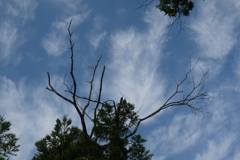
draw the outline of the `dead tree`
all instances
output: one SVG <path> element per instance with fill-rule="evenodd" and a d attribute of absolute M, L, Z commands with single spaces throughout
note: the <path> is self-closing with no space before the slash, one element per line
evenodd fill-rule
<path fill-rule="evenodd" d="M 46 89 L 54 93 L 61 98 L 73 105 L 77 112 L 79 116 L 81 121 L 82 132 L 90 138 L 93 138 L 94 134 L 93 135 L 93 130 L 89 132 L 87 131 L 86 122 L 87 118 L 92 122 L 94 127 L 96 125 L 94 119 L 98 118 L 98 111 L 100 105 L 105 103 L 112 102 L 114 106 L 119 105 L 112 100 L 107 100 L 105 101 L 101 100 L 102 88 L 103 81 L 105 69 L 105 66 L 103 67 L 99 84 L 99 88 L 96 99 L 92 99 L 93 89 L 93 83 L 96 75 L 96 71 L 98 67 L 101 57 L 98 60 L 96 64 L 92 69 L 93 71 L 91 79 L 89 82 L 90 86 L 88 96 L 79 96 L 77 93 L 77 84 L 74 73 L 74 51 L 73 49 L 74 45 L 72 41 L 72 36 L 73 34 L 70 29 L 72 20 L 68 27 L 69 39 L 71 55 L 70 75 L 72 83 L 71 87 L 63 81 L 62 83 L 66 88 L 65 92 L 69 93 L 70 98 L 64 96 L 52 86 L 50 73 L 47 73 L 48 77 L 48 85 Z M 191 65 L 191 59 L 190 62 L 190 66 L 189 70 L 185 75 L 180 81 L 179 83 L 176 83 L 176 89 L 168 99 L 153 112 L 145 117 L 139 118 L 137 123 L 130 133 L 123 138 L 128 138 L 134 135 L 137 131 L 141 123 L 142 122 L 156 115 L 163 110 L 175 106 L 188 106 L 193 114 L 198 114 L 196 115 L 208 113 L 203 106 L 197 106 L 197 102 L 211 98 L 209 95 L 203 92 L 204 83 L 207 75 L 209 71 L 206 72 L 202 71 L 202 76 L 199 82 L 195 82 L 194 77 L 190 77 L 190 75 L 197 65 L 198 61 L 193 65 Z M 190 79 L 192 86 L 189 91 L 184 91 L 179 88 Z M 93 115 L 91 116 L 87 113 L 87 109 L 89 109 L 91 103 L 94 103 L 93 111 Z M 79 98 L 88 101 L 84 106 L 80 106 L 78 102 Z M 183 97 L 178 100 L 175 100 L 176 98 L 181 96 Z"/>

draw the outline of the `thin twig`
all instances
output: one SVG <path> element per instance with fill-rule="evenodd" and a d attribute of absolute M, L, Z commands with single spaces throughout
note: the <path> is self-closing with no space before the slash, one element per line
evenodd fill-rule
<path fill-rule="evenodd" d="M 143 118 L 140 118 L 137 123 L 134 130 L 129 134 L 125 136 L 125 140 L 135 134 L 138 129 L 139 126 L 142 121 L 149 119 L 149 118 L 154 116 L 164 109 L 168 108 L 172 106 L 188 106 L 193 114 L 199 115 L 200 112 L 204 117 L 204 114 L 210 112 L 205 111 L 204 106 L 198 107 L 196 107 L 194 102 L 198 100 L 206 99 L 210 99 L 212 97 L 204 93 L 202 93 L 203 89 L 203 85 L 205 81 L 208 71 L 206 72 L 201 72 L 203 73 L 202 77 L 197 85 L 196 86 L 194 80 L 192 81 L 193 85 L 193 86 L 190 92 L 182 99 L 178 101 L 169 102 L 178 94 L 181 93 L 183 93 L 183 91 L 180 91 L 179 88 L 188 78 L 190 74 L 194 69 L 196 66 L 198 62 L 198 60 L 192 67 L 190 63 L 190 68 L 188 72 L 186 73 L 184 78 L 178 83 L 177 83 L 175 91 L 165 102 L 164 104 L 155 111 L 152 113 L 148 115 Z"/>

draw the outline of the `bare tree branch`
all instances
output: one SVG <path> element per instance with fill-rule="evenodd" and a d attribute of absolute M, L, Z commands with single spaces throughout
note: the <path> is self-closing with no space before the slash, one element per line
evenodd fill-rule
<path fill-rule="evenodd" d="M 72 104 L 74 104 L 74 102 L 67 98 L 62 95 L 53 88 L 51 84 L 51 81 L 49 72 L 47 72 L 48 78 L 48 83 L 49 87 L 46 87 L 46 89 L 53 92 L 60 97 L 65 100 Z"/>
<path fill-rule="evenodd" d="M 76 98 L 76 92 L 77 86 L 75 78 L 73 71 L 74 67 L 74 58 L 73 60 L 74 53 L 73 49 L 74 45 L 72 42 L 72 34 L 74 34 L 70 31 L 71 27 L 72 20 L 71 20 L 68 27 L 69 39 L 70 46 L 71 56 L 71 65 L 70 74 L 72 79 L 73 85 L 73 92 L 72 97 L 74 104 L 73 104 L 79 115 L 81 120 L 82 127 L 83 133 L 85 133 L 87 136 L 87 130 L 84 116 L 84 112 L 82 113 L 79 108 L 78 105 Z"/>
<path fill-rule="evenodd" d="M 85 114 L 85 112 L 89 105 L 90 105 L 92 92 L 93 88 L 93 84 L 96 72 L 96 70 L 100 61 L 102 57 L 102 55 L 101 55 L 96 64 L 94 68 L 93 66 L 93 72 L 91 81 L 89 82 L 90 84 L 90 88 L 88 97 L 88 101 L 84 108 L 83 109 L 83 114 Z"/>
<path fill-rule="evenodd" d="M 169 34 L 171 30 L 175 23 L 178 27 L 179 24 L 179 30 L 177 36 L 182 32 L 180 31 L 185 31 L 185 27 L 184 29 L 183 24 L 186 24 L 187 26 L 187 23 L 183 21 L 182 22 L 181 16 L 183 16 L 179 13 L 177 17 L 175 18 L 171 24 L 167 25 L 168 29 L 169 27 L 168 34 Z"/>
<path fill-rule="evenodd" d="M 145 0 L 142 2 L 138 2 L 137 0 L 137 2 L 140 6 L 135 9 L 136 10 L 142 8 L 146 8 L 155 0 Z"/>
<path fill-rule="evenodd" d="M 98 99 L 96 103 L 97 103 L 95 108 L 94 111 L 94 119 L 98 118 L 97 117 L 97 112 L 99 104 L 103 104 L 101 102 L 101 100 L 102 86 L 104 74 L 105 72 L 105 66 L 104 66 L 101 77 L 100 81 L 100 85 L 99 90 Z M 91 138 L 93 135 L 93 129 L 90 135 Z M 94 128 L 96 125 L 96 121 L 94 121 Z"/>
<path fill-rule="evenodd" d="M 202 77 L 198 83 L 196 85 L 194 79 L 192 79 L 191 83 L 193 84 L 192 88 L 185 97 L 184 95 L 183 98 L 181 100 L 175 101 L 170 101 L 179 94 L 183 93 L 184 92 L 180 90 L 180 86 L 182 86 L 184 82 L 188 79 L 190 74 L 194 69 L 196 66 L 198 62 L 198 61 L 194 64 L 193 68 L 190 63 L 190 68 L 188 72 L 186 73 L 184 78 L 178 83 L 177 83 L 175 91 L 165 102 L 162 106 L 157 109 L 157 110 L 143 118 L 140 118 L 137 123 L 133 131 L 129 134 L 125 136 L 125 140 L 135 134 L 138 129 L 138 128 L 142 121 L 144 121 L 156 115 L 161 111 L 172 106 L 188 106 L 192 112 L 194 114 L 199 115 L 199 113 L 201 113 L 203 117 L 205 113 L 209 113 L 204 108 L 204 106 L 197 107 L 194 103 L 198 100 L 210 99 L 212 97 L 207 94 L 202 92 L 203 90 L 203 85 L 205 80 L 208 73 L 208 70 L 207 72 L 203 72 L 202 70 Z"/>
<path fill-rule="evenodd" d="M 70 59 L 71 57 L 70 74 L 72 86 L 70 87 L 65 83 L 66 75 L 63 82 L 60 81 L 67 89 L 63 91 L 70 93 L 71 97 L 72 98 L 68 98 L 59 93 L 51 84 L 51 78 L 49 73 L 47 73 L 48 77 L 48 87 L 45 88 L 53 92 L 60 97 L 74 106 L 78 113 L 81 121 L 82 129 L 83 133 L 91 139 L 94 135 L 94 129 L 92 129 L 90 135 L 87 133 L 87 129 L 85 119 L 85 114 L 93 123 L 93 128 L 97 125 L 95 120 L 98 118 L 99 105 L 104 105 L 109 102 L 113 102 L 113 107 L 116 109 L 115 101 L 111 100 L 108 100 L 104 102 L 101 101 L 102 90 L 102 86 L 105 70 L 105 65 L 103 68 L 99 84 L 99 88 L 98 93 L 96 93 L 97 96 L 95 100 L 93 100 L 92 96 L 94 89 L 94 82 L 97 69 L 102 56 L 98 60 L 95 66 L 90 68 L 93 69 L 91 80 L 88 82 L 90 85 L 89 91 L 87 97 L 77 95 L 77 85 L 76 80 L 74 74 L 74 45 L 72 42 L 72 37 L 73 33 L 70 30 L 72 20 L 70 22 L 68 28 L 70 48 L 71 54 Z M 137 132 L 138 128 L 142 122 L 156 115 L 161 111 L 172 106 L 188 106 L 193 114 L 199 115 L 199 113 L 203 115 L 208 112 L 204 109 L 204 106 L 197 107 L 196 102 L 199 100 L 203 100 L 211 98 L 209 95 L 203 92 L 205 79 L 209 71 L 205 72 L 200 68 L 202 72 L 202 76 L 200 80 L 196 84 L 194 77 L 189 77 L 197 65 L 198 61 L 192 66 L 190 59 L 190 66 L 189 70 L 176 86 L 175 91 L 171 95 L 164 103 L 163 105 L 158 108 L 150 114 L 142 118 L 139 118 L 137 123 L 131 133 L 127 134 L 124 138 L 129 138 Z M 180 89 L 183 85 L 189 78 L 192 86 L 190 90 L 184 92 L 184 91 Z M 93 116 L 90 116 L 87 111 L 91 103 L 95 103 L 95 107 L 93 109 Z M 79 106 L 78 99 L 87 100 L 86 105 L 83 107 Z M 178 100 L 175 99 L 182 95 L 182 97 Z M 94 137 L 96 141 L 99 137 Z M 120 104 L 123 102 L 121 97 Z M 139 111 L 135 112 L 138 113 Z"/>
<path fill-rule="evenodd" d="M 73 59 L 74 53 L 73 49 L 74 45 L 72 42 L 72 34 L 74 34 L 70 31 L 71 23 L 72 22 L 71 20 L 68 27 L 69 39 L 70 44 L 71 58 L 71 66 L 70 73 L 73 84 L 71 88 L 71 89 L 65 84 L 65 80 L 63 84 L 67 87 L 68 90 L 67 91 L 71 93 L 72 97 L 72 100 L 69 99 L 64 96 L 54 89 L 54 88 L 51 84 L 50 74 L 48 73 L 47 72 L 48 78 L 48 86 L 50 86 L 45 88 L 53 92 L 60 97 L 73 105 L 77 111 L 80 117 L 82 126 L 83 133 L 87 135 L 87 130 L 85 122 L 84 115 L 80 110 L 78 106 L 77 100 L 76 93 L 77 86 L 73 71 L 74 67 L 74 63 Z"/>
<path fill-rule="evenodd" d="M 93 84 L 93 83 L 95 79 L 96 71 L 101 60 L 102 56 L 99 58 L 95 66 L 90 68 L 94 70 L 93 71 L 91 81 L 89 81 L 90 87 L 89 92 L 87 97 L 77 95 L 77 85 L 74 73 L 74 45 L 72 41 L 72 37 L 73 33 L 71 31 L 71 27 L 72 19 L 69 24 L 68 29 L 70 48 L 71 55 L 70 58 L 71 62 L 70 67 L 70 75 L 72 82 L 71 88 L 65 81 L 66 80 L 66 76 L 65 74 L 64 81 L 60 81 L 66 88 L 65 92 L 67 92 L 71 95 L 70 99 L 66 97 L 61 94 L 51 85 L 51 80 L 49 72 L 48 74 L 48 87 L 45 88 L 53 92 L 60 97 L 70 103 L 74 106 L 80 118 L 82 127 L 82 130 L 85 135 L 88 135 L 85 120 L 85 114 L 93 123 L 93 118 L 97 117 L 97 112 L 99 104 L 105 104 L 101 100 L 102 86 L 105 69 L 105 65 L 103 68 L 102 74 L 101 76 L 99 90 L 97 98 L 97 100 L 92 100 Z M 92 117 L 88 114 L 86 112 L 87 108 L 89 107 L 91 102 L 97 103 L 94 109 L 94 117 Z M 80 106 L 77 100 L 79 99 L 83 99 L 87 100 L 86 106 L 85 104 L 83 108 Z M 93 133 L 91 131 L 91 137 Z"/>

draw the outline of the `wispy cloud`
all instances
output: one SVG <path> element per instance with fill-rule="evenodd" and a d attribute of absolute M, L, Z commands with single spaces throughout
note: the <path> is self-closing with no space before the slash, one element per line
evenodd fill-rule
<path fill-rule="evenodd" d="M 11 1 L 13 2 L 11 3 L 6 4 L 7 8 L 7 12 L 8 14 L 13 16 L 22 18 L 24 23 L 26 19 L 34 19 L 34 12 L 37 6 L 37 1 L 35 0 L 21 0 L 23 1 L 13 0 L 15 1 Z"/>
<path fill-rule="evenodd" d="M 42 45 L 48 54 L 48 55 L 55 56 L 59 56 L 67 50 L 67 48 L 66 43 L 67 45 L 66 35 L 65 33 L 66 31 L 63 33 L 55 31 L 52 31 L 51 33 L 45 36 L 42 40 Z"/>
<path fill-rule="evenodd" d="M 138 109 L 142 106 L 144 106 L 140 112 L 141 116 L 144 112 L 144 115 L 152 111 L 152 109 L 158 107 L 155 105 L 159 105 L 161 100 L 160 98 L 164 91 L 164 79 L 161 74 L 156 72 L 160 64 L 159 59 L 161 57 L 164 46 L 163 45 L 168 39 L 166 35 L 168 31 L 166 27 L 169 22 L 169 19 L 160 14 L 156 9 L 152 8 L 146 12 L 144 19 L 148 28 L 146 32 L 139 32 L 136 28 L 132 27 L 126 30 L 120 30 L 111 36 L 110 64 L 106 67 L 110 69 L 110 73 L 108 75 L 111 83 L 107 87 L 110 93 L 108 94 L 115 96 L 114 99 L 117 100 L 122 96 L 132 103 L 135 104 Z"/>
<path fill-rule="evenodd" d="M 56 119 L 61 118 L 64 113 L 69 114 L 73 114 L 69 117 L 75 117 L 75 121 L 79 120 L 77 116 L 73 107 L 69 107 L 67 103 L 52 93 L 45 89 L 46 83 L 30 84 L 26 85 L 27 78 L 22 78 L 19 82 L 15 82 L 10 79 L 6 77 L 0 77 L 0 101 L 1 105 L 0 109 L 0 113 L 5 115 L 8 121 L 12 123 L 11 131 L 16 134 L 17 137 L 20 137 L 19 142 L 21 146 L 20 150 L 18 153 L 17 157 L 13 157 L 10 159 L 31 159 L 33 155 L 33 152 L 35 149 L 34 143 L 42 138 L 47 134 L 49 134 L 53 128 Z M 59 77 L 57 76 L 52 76 L 52 83 L 56 88 L 57 90 L 62 91 L 63 85 L 58 81 Z"/>
<path fill-rule="evenodd" d="M 181 115 L 182 114 L 177 114 L 172 121 L 168 124 L 166 126 L 160 127 L 152 132 L 152 134 L 148 136 L 148 142 L 149 146 L 147 147 L 151 148 L 151 151 L 159 153 L 155 156 L 167 156 L 182 152 L 183 151 L 191 146 L 195 145 L 195 144 L 201 137 L 202 132 L 201 129 L 200 124 L 200 119 L 196 117 L 194 117 L 189 114 Z"/>
<path fill-rule="evenodd" d="M 236 23 L 239 19 L 240 12 L 235 2 L 233 1 L 221 1 L 211 0 L 213 1 L 198 2 L 197 5 L 199 11 L 197 17 L 194 17 L 191 21 L 190 27 L 193 31 L 191 37 L 196 42 L 198 49 L 198 55 L 203 61 L 199 65 L 203 68 L 211 68 L 212 73 L 211 78 L 212 78 L 220 74 L 223 68 L 226 61 L 226 57 L 229 56 L 231 50 L 233 49 L 237 42 L 237 35 L 240 33 L 236 33 L 236 28 L 240 23 Z"/>
<path fill-rule="evenodd" d="M 71 26 L 73 28 L 77 27 L 79 25 L 86 19 L 90 12 L 90 10 L 85 6 L 87 5 L 81 4 L 81 0 L 71 3 L 67 1 L 62 0 L 62 2 L 66 5 L 64 9 L 65 11 L 65 16 L 63 17 L 67 17 L 60 20 L 56 21 L 52 23 L 52 31 L 48 34 L 42 39 L 42 45 L 43 47 L 46 51 L 48 55 L 55 56 L 59 56 L 67 50 L 67 46 L 64 44 L 67 44 L 67 34 L 68 34 L 66 30 L 68 27 L 70 20 L 74 21 L 73 22 Z M 78 3 L 75 5 L 73 4 Z"/>
<path fill-rule="evenodd" d="M 21 42 L 19 42 L 19 38 L 21 37 L 18 32 L 18 30 L 16 27 L 15 28 L 11 22 L 9 22 L 6 21 L 2 23 L 0 27 L 0 41 L 1 51 L 0 58 L 1 60 L 5 60 L 5 63 L 8 63 L 11 57 L 12 62 L 13 61 L 18 62 L 20 57 L 22 56 L 18 55 L 14 57 L 12 57 L 12 55 L 18 46 L 22 44 L 24 41 L 24 37 Z"/>
<path fill-rule="evenodd" d="M 218 137 L 219 135 L 218 142 L 214 141 L 209 141 L 208 144 L 208 148 L 202 154 L 198 154 L 195 159 L 196 160 L 216 159 L 231 159 L 232 156 L 229 156 L 229 153 L 232 148 L 232 144 L 236 139 L 236 135 L 221 135 L 221 139 L 219 134 Z"/>
<path fill-rule="evenodd" d="M 62 9 L 67 13 L 71 13 L 70 14 L 79 12 L 80 10 L 84 11 L 82 10 L 88 10 L 87 4 L 82 1 L 84 0 L 52 0 L 55 1 L 58 3 L 59 2 L 63 4 L 64 4 L 65 8 Z"/>
<path fill-rule="evenodd" d="M 96 34 L 92 33 L 88 36 L 88 38 L 89 42 L 92 46 L 95 51 L 99 46 L 100 42 L 106 37 L 106 32 L 105 31 L 103 32 L 99 34 L 100 33 L 94 33 Z"/>
<path fill-rule="evenodd" d="M 107 32 L 103 29 L 105 28 L 104 25 L 109 21 L 103 17 L 98 15 L 98 16 L 95 17 L 93 21 L 94 22 L 93 25 L 93 29 L 92 29 L 90 34 L 87 35 L 87 38 L 90 44 L 93 48 L 93 50 L 96 50 L 99 46 L 101 41 L 105 39 L 106 37 Z"/>
<path fill-rule="evenodd" d="M 239 14 L 228 12 L 228 10 L 224 10 L 224 9 L 218 6 L 222 4 L 218 2 L 220 1 L 212 0 L 214 1 L 207 1 L 203 3 L 199 3 L 198 7 L 201 12 L 199 12 L 198 18 L 192 19 L 192 24 L 191 22 L 190 28 L 194 30 L 195 34 L 194 39 L 199 46 L 200 50 L 201 57 L 204 56 L 207 58 L 219 59 L 223 59 L 230 51 L 236 43 L 236 39 L 234 31 L 235 26 L 236 27 L 234 22 Z M 232 3 L 230 8 L 234 7 Z M 228 2 L 229 5 L 232 2 Z M 221 3 L 225 4 L 225 2 Z"/>
<path fill-rule="evenodd" d="M 180 114 L 176 112 L 173 116 L 173 120 L 158 127 L 148 136 L 148 148 L 152 151 L 156 153 L 155 158 L 163 156 L 167 159 L 172 156 L 174 156 L 192 149 L 191 148 L 199 148 L 192 153 L 189 153 L 189 157 L 194 157 L 198 160 L 203 159 L 233 159 L 230 157 L 238 157 L 237 152 L 233 152 L 234 148 L 239 148 L 239 144 L 235 142 L 239 140 L 238 133 L 238 127 L 236 127 L 239 122 L 238 113 L 240 109 L 234 108 L 236 102 L 232 102 L 231 98 L 229 99 L 225 96 L 228 95 L 233 98 L 238 96 L 237 95 L 233 96 L 233 90 L 224 85 L 214 90 L 209 94 L 215 98 L 209 102 L 208 110 L 213 116 L 206 114 L 206 118 L 201 118 L 197 116 L 194 117 L 189 114 Z M 161 117 L 165 118 L 164 122 L 168 122 L 170 117 Z"/>
<path fill-rule="evenodd" d="M 3 59 L 5 64 L 9 63 L 11 58 L 11 63 L 20 63 L 22 56 L 19 54 L 15 53 L 15 52 L 18 48 L 20 46 L 26 42 L 27 36 L 22 33 L 20 34 L 21 30 L 24 25 L 24 22 L 29 19 L 34 19 L 34 12 L 37 6 L 37 4 L 35 0 L 25 0 L 19 1 L 15 0 L 13 1 L 8 1 L 1 6 L 2 15 L 1 19 L 0 28 L 0 39 L 1 53 L 0 58 L 2 61 Z"/>

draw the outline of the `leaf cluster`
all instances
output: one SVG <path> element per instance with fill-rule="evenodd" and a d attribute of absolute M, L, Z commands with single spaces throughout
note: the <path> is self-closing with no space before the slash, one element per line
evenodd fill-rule
<path fill-rule="evenodd" d="M 171 17 L 182 16 L 182 15 L 184 16 L 188 16 L 190 15 L 190 11 L 194 8 L 194 2 L 191 0 L 160 0 L 160 2 L 156 7 L 161 11 L 162 11 L 171 18 Z"/>

